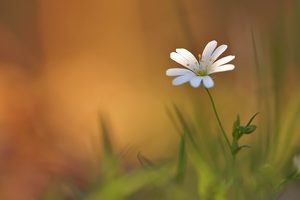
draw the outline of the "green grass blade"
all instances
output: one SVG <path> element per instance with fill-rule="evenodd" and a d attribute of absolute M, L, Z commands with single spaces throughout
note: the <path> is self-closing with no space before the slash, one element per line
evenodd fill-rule
<path fill-rule="evenodd" d="M 177 171 L 176 180 L 178 183 L 182 183 L 183 182 L 186 168 L 187 155 L 186 154 L 186 141 L 185 143 L 186 134 L 183 134 L 180 141 L 178 156 L 178 164 Z"/>

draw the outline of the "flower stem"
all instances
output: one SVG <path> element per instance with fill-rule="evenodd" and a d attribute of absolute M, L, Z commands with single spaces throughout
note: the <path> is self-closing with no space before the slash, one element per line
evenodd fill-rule
<path fill-rule="evenodd" d="M 207 88 L 205 88 L 207 92 L 211 102 L 214 112 L 215 115 L 217 120 L 222 133 L 224 137 L 230 151 L 232 154 L 231 146 L 230 142 L 224 129 L 220 119 L 217 111 L 216 108 L 213 98 L 210 92 Z"/>

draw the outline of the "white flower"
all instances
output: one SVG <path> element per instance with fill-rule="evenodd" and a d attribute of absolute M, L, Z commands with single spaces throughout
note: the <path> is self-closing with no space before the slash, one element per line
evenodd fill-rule
<path fill-rule="evenodd" d="M 296 167 L 297 173 L 300 173 L 300 154 L 295 156 L 294 155 L 293 162 L 295 169 Z"/>
<path fill-rule="evenodd" d="M 184 83 L 189 82 L 192 87 L 196 88 L 200 86 L 202 81 L 206 88 L 210 88 L 214 86 L 214 81 L 209 75 L 214 73 L 232 70 L 236 67 L 232 64 L 227 64 L 235 58 L 235 56 L 230 55 L 217 60 L 218 57 L 227 49 L 227 45 L 222 45 L 217 48 L 217 43 L 215 40 L 208 43 L 204 49 L 203 53 L 199 55 L 199 62 L 194 55 L 187 50 L 182 48 L 176 49 L 176 52 L 172 52 L 169 57 L 176 62 L 182 65 L 187 68 L 172 68 L 167 70 L 166 73 L 167 76 L 178 76 L 171 83 L 176 86 Z"/>

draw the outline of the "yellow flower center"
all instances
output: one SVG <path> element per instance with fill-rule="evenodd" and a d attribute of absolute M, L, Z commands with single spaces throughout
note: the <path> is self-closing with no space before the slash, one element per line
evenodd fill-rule
<path fill-rule="evenodd" d="M 197 71 L 196 75 L 197 74 L 199 76 L 206 76 L 207 74 L 207 73 L 206 69 L 204 69 Z M 200 54 L 198 54 L 199 60 L 199 62 L 207 68 L 208 68 L 208 65 L 204 63 L 202 59 L 202 55 Z"/>
<path fill-rule="evenodd" d="M 206 76 L 207 75 L 206 70 L 201 70 L 197 72 L 197 75 L 200 76 Z"/>

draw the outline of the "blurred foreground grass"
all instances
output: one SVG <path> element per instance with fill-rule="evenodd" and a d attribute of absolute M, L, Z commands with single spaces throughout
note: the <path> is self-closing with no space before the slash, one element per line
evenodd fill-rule
<path fill-rule="evenodd" d="M 276 199 L 286 184 L 295 180 L 292 158 L 296 155 L 299 149 L 298 138 L 300 111 L 300 95 L 294 95 L 291 101 L 285 102 L 285 106 L 277 110 L 280 119 L 274 119 L 272 114 L 269 119 L 258 117 L 258 130 L 250 143 L 251 148 L 242 151 L 237 158 L 234 166 L 230 164 L 228 155 L 224 146 L 218 135 L 210 130 L 208 126 L 202 126 L 206 122 L 199 123 L 196 117 L 191 120 L 185 116 L 183 109 L 174 110 L 170 109 L 170 115 L 179 134 L 180 140 L 178 147 L 177 157 L 169 160 L 161 161 L 155 161 L 140 153 L 137 157 L 142 166 L 131 169 L 124 167 L 119 155 L 113 152 L 109 139 L 109 134 L 104 123 L 102 124 L 103 142 L 104 149 L 98 176 L 87 188 L 79 188 L 71 181 L 63 180 L 45 192 L 44 200 L 60 199 L 111 200 L 121 200 L 125 199 L 136 200 L 158 200 L 162 199 L 179 200 L 189 199 L 220 200 L 232 199 L 237 200 L 259 199 L 263 200 L 270 199 Z M 269 101 L 268 97 L 260 101 L 266 104 L 260 107 L 264 110 L 273 109 L 264 107 Z M 246 122 L 245 118 L 250 116 L 242 116 L 242 121 Z"/>
<path fill-rule="evenodd" d="M 280 121 L 278 133 L 278 137 L 266 143 L 268 135 L 259 128 L 255 134 L 262 136 L 252 140 L 250 144 L 251 148 L 241 151 L 233 165 L 230 161 L 230 157 L 218 135 L 211 133 L 209 129 L 197 123 L 197 119 L 188 121 L 183 111 L 175 107 L 169 110 L 170 117 L 179 133 L 180 141 L 176 158 L 159 162 L 150 159 L 141 154 L 136 156 L 142 166 L 131 169 L 124 167 L 119 156 L 114 153 L 109 137 L 109 132 L 103 120 L 101 122 L 103 141 L 103 156 L 100 162 L 100 174 L 88 188 L 80 189 L 70 181 L 63 181 L 47 192 L 44 199 L 66 199 L 66 191 L 56 188 L 62 186 L 67 189 L 69 198 L 74 199 L 96 200 L 101 199 L 115 200 L 130 199 L 134 200 L 143 199 L 170 199 L 174 200 L 191 199 L 212 199 L 216 200 L 237 199 L 277 199 L 278 195 L 285 185 L 297 179 L 294 174 L 295 170 L 292 164 L 292 158 L 300 148 L 297 144 L 293 145 L 292 141 L 296 140 L 296 134 L 299 129 L 298 121 L 300 113 L 300 96 L 294 98 L 293 102 L 288 103 L 282 116 L 285 120 Z M 245 121 L 242 116 L 241 122 Z"/>

